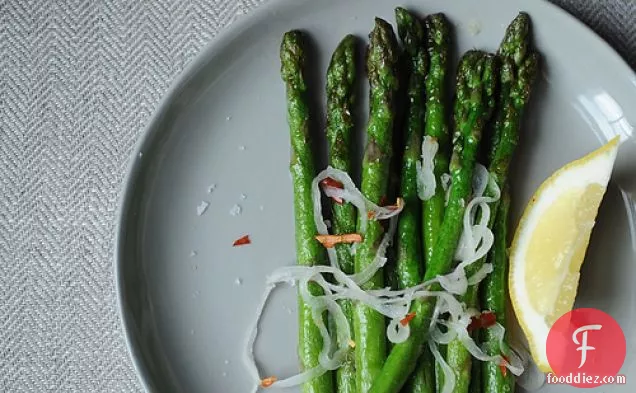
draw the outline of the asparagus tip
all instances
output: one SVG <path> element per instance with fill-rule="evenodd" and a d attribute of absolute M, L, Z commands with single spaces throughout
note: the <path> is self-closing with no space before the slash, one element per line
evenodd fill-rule
<path fill-rule="evenodd" d="M 384 76 L 391 76 L 393 72 L 387 72 L 388 69 L 395 69 L 399 60 L 399 52 L 396 37 L 391 24 L 381 18 L 375 17 L 375 26 L 369 35 L 369 44 L 367 58 L 367 71 L 371 83 L 380 83 Z M 385 80 L 391 84 L 391 81 Z"/>
<path fill-rule="evenodd" d="M 355 83 L 356 77 L 356 59 L 357 54 L 356 47 L 358 42 L 356 36 L 349 34 L 342 39 L 335 50 L 330 61 L 327 73 L 327 91 L 328 95 L 334 93 L 338 95 L 343 91 L 338 87 L 345 86 L 351 86 Z"/>
<path fill-rule="evenodd" d="M 503 56 L 512 57 L 517 65 L 522 63 L 528 51 L 530 45 L 531 33 L 531 20 L 529 15 L 524 12 L 520 12 L 508 26 L 505 33 L 499 49 L 499 54 Z"/>
<path fill-rule="evenodd" d="M 405 50 L 409 55 L 414 56 L 424 48 L 425 34 L 424 28 L 418 17 L 406 9 L 398 6 L 395 10 L 398 34 L 403 42 Z"/>
<path fill-rule="evenodd" d="M 441 45 L 447 42 L 449 38 L 450 34 L 450 24 L 444 13 L 435 13 L 427 16 L 424 21 L 425 27 L 430 36 L 434 38 L 436 45 Z"/>
<path fill-rule="evenodd" d="M 393 31 L 393 27 L 390 23 L 385 20 L 381 18 L 376 16 L 375 19 L 375 26 L 371 32 L 369 36 L 370 39 L 374 32 L 381 32 L 386 34 L 386 32 L 390 30 L 392 33 Z"/>
<path fill-rule="evenodd" d="M 296 88 L 302 88 L 304 85 L 304 81 L 302 75 L 302 68 L 305 62 L 304 39 L 304 34 L 298 30 L 292 30 L 285 33 L 282 40 L 280 52 L 281 64 L 281 75 L 284 81 L 289 85 Z"/>

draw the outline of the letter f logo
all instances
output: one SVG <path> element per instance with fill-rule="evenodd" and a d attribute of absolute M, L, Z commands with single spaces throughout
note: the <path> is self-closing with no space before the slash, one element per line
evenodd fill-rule
<path fill-rule="evenodd" d="M 581 351 L 581 360 L 580 364 L 578 368 L 580 369 L 586 363 L 587 350 L 594 350 L 597 348 L 587 345 L 588 339 L 588 330 L 601 330 L 602 325 L 598 324 L 596 325 L 586 325 L 579 328 L 575 330 L 572 336 L 572 341 L 576 344 L 581 346 L 577 348 L 577 351 Z M 579 342 L 577 337 L 579 333 L 582 333 L 582 342 Z"/>

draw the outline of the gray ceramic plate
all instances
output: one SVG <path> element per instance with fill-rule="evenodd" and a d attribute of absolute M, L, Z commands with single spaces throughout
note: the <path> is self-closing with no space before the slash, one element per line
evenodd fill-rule
<path fill-rule="evenodd" d="M 316 87 L 322 87 L 329 55 L 344 34 L 368 35 L 376 15 L 393 21 L 393 6 L 404 5 L 423 14 L 444 11 L 456 26 L 457 53 L 474 47 L 495 50 L 505 27 L 520 9 L 530 12 L 535 26 L 537 44 L 544 56 L 544 68 L 528 117 L 513 176 L 515 218 L 536 188 L 557 167 L 592 150 L 617 134 L 623 141 L 613 181 L 602 207 L 583 272 L 577 306 L 599 307 L 614 316 L 625 330 L 629 350 L 622 372 L 635 381 L 636 303 L 636 237 L 633 193 L 636 189 L 636 143 L 632 135 L 636 117 L 636 76 L 605 43 L 566 13 L 542 1 L 453 0 L 400 1 L 370 0 L 272 1 L 233 25 L 202 53 L 161 103 L 135 155 L 122 205 L 116 254 L 118 286 L 123 319 L 134 362 L 149 392 L 247 392 L 251 383 L 241 360 L 247 327 L 264 287 L 264 277 L 276 267 L 294 262 L 292 188 L 288 171 L 289 146 L 283 86 L 279 76 L 278 48 L 283 32 L 293 28 L 305 29 L 316 40 Z M 297 370 L 295 351 L 297 332 L 294 292 L 290 290 L 277 294 L 264 322 L 263 339 L 256 348 L 264 374 L 289 375 Z M 247 247 L 231 248 L 232 242 L 243 234 L 250 234 L 253 244 Z M 604 386 L 598 391 L 633 392 L 629 386 Z M 575 388 L 547 385 L 542 392 L 568 392 Z M 240 206 L 240 215 L 229 214 L 235 205 Z"/>

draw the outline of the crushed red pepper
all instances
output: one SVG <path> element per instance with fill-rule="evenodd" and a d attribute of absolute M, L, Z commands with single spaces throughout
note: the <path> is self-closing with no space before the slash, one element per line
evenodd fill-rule
<path fill-rule="evenodd" d="M 488 328 L 492 326 L 496 323 L 496 316 L 494 312 L 490 311 L 486 311 L 471 318 L 471 322 L 467 328 L 468 332 L 479 329 L 484 328 Z"/>
<path fill-rule="evenodd" d="M 330 235 L 316 235 L 315 238 L 326 248 L 333 248 L 336 244 L 345 243 L 351 244 L 352 243 L 358 243 L 362 242 L 362 236 L 357 233 L 350 233 L 352 234 Z"/>
<path fill-rule="evenodd" d="M 323 187 L 328 187 L 340 189 L 343 189 L 344 187 L 342 183 L 334 179 L 328 177 L 324 179 L 320 182 Z M 332 196 L 332 200 L 338 204 L 342 205 L 344 202 L 343 198 Z"/>
<path fill-rule="evenodd" d="M 277 377 L 273 376 L 269 376 L 271 377 L 263 378 L 261 381 L 260 386 L 264 388 L 267 388 L 271 386 L 277 381 Z"/>
<path fill-rule="evenodd" d="M 323 179 L 321 182 L 322 185 L 326 187 L 330 187 L 334 188 L 343 189 L 344 187 L 342 183 L 334 179 L 328 177 L 328 178 Z"/>
<path fill-rule="evenodd" d="M 409 312 L 404 318 L 400 320 L 400 324 L 403 326 L 407 326 L 412 319 L 416 316 L 416 313 L 414 312 Z"/>
<path fill-rule="evenodd" d="M 509 363 L 509 359 L 506 355 L 502 354 L 501 355 L 503 359 L 503 360 L 499 365 L 500 370 L 502 373 L 504 377 L 506 377 L 508 372 L 507 365 Z"/>
<path fill-rule="evenodd" d="M 251 239 L 250 241 L 249 235 L 244 235 L 246 236 L 243 236 L 234 241 L 233 244 L 234 247 L 241 246 L 249 244 L 251 244 Z"/>

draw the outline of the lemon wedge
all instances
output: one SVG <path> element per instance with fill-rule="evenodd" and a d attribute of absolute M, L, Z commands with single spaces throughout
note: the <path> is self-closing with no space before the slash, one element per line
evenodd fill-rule
<path fill-rule="evenodd" d="M 562 167 L 549 177 L 537 190 L 525 210 L 515 234 L 510 253 L 509 291 L 515 313 L 528 342 L 532 356 L 540 370 L 546 372 L 551 372 L 546 353 L 546 342 L 549 330 L 558 318 L 572 309 L 577 291 L 581 267 L 599 208 L 610 178 L 617 152 L 619 140 L 615 138 L 595 151 Z"/>

